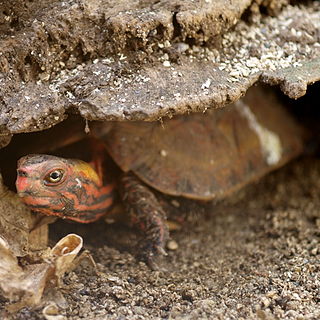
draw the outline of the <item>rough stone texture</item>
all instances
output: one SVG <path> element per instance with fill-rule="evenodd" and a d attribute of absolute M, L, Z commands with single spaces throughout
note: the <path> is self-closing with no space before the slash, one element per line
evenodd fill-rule
<path fill-rule="evenodd" d="M 147 66 L 124 75 L 110 78 L 114 73 L 109 71 L 114 69 L 100 63 L 87 69 L 69 84 L 69 88 L 73 88 L 73 96 L 85 96 L 78 104 L 78 110 L 83 117 L 92 120 L 157 120 L 164 116 L 171 116 L 176 114 L 194 111 L 204 111 L 208 108 L 219 107 L 225 104 L 238 100 L 253 83 L 257 80 L 257 76 L 252 76 L 244 79 L 243 83 L 236 83 L 232 85 L 228 82 L 228 74 L 220 70 L 210 63 L 199 61 L 188 62 L 175 66 L 173 70 L 159 65 Z M 86 75 L 91 71 L 93 74 L 91 83 L 87 83 Z"/>
<path fill-rule="evenodd" d="M 266 83 L 272 85 L 280 85 L 281 90 L 292 99 L 296 99 L 306 94 L 307 90 L 307 85 L 312 84 L 319 81 L 320 58 L 318 58 L 305 63 L 301 66 L 297 67 L 294 69 L 290 68 L 286 68 L 281 70 L 275 71 L 264 72 L 261 80 Z"/>
<path fill-rule="evenodd" d="M 320 79 L 319 55 L 320 6 L 317 1 L 298 6 L 288 6 L 286 1 L 228 1 L 125 1 L 79 0 L 26 2 L 18 1 L 2 2 L 0 33 L 0 146 L 7 144 L 11 134 L 41 130 L 48 128 L 64 120 L 68 113 L 78 112 L 87 119 L 106 120 L 155 120 L 165 116 L 223 106 L 240 98 L 252 84 L 259 80 L 272 84 L 279 84 L 285 93 L 295 99 L 305 93 L 307 85 Z M 260 10 L 268 12 L 275 16 L 260 15 Z"/>

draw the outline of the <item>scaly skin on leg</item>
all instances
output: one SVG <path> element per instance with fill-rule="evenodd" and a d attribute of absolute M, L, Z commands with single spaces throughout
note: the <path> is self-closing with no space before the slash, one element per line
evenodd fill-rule
<path fill-rule="evenodd" d="M 141 183 L 132 173 L 126 173 L 121 180 L 120 194 L 127 210 L 130 215 L 132 224 L 144 233 L 144 238 L 141 242 L 140 247 L 140 257 L 149 265 L 151 269 L 157 269 L 154 259 L 156 255 L 161 254 L 166 255 L 164 248 L 169 235 L 168 228 L 166 224 L 166 215 L 164 211 L 155 196 L 149 188 Z"/>

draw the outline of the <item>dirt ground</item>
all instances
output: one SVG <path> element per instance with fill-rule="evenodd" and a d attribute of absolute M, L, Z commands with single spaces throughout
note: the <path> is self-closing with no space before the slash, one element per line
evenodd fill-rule
<path fill-rule="evenodd" d="M 51 229 L 52 242 L 67 233 L 76 232 L 84 237 L 86 247 L 92 254 L 97 264 L 98 273 L 87 263 L 82 263 L 72 272 L 65 276 L 61 290 L 63 297 L 58 295 L 54 300 L 59 305 L 59 313 L 69 319 L 275 319 L 320 319 L 319 273 L 320 203 L 319 197 L 320 179 L 320 159 L 305 157 L 292 163 L 243 190 L 227 200 L 211 206 L 194 205 L 181 230 L 172 232 L 172 238 L 178 245 L 177 250 L 168 250 L 168 256 L 161 259 L 159 263 L 161 271 L 150 271 L 143 262 L 137 262 L 131 252 L 137 237 L 130 229 L 122 225 L 106 225 L 102 222 L 87 226 L 81 226 L 77 224 L 55 223 Z M 43 319 L 42 308 L 35 310 L 24 309 L 14 316 L 2 314 L 2 319 Z"/>

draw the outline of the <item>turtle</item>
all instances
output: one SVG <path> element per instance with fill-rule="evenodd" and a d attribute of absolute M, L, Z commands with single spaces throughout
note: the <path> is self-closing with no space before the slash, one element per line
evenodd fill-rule
<path fill-rule="evenodd" d="M 170 233 L 166 223 L 167 213 L 157 198 L 155 191 L 174 197 L 183 197 L 201 201 L 209 201 L 213 199 L 222 199 L 252 181 L 281 166 L 302 152 L 303 148 L 303 131 L 292 116 L 274 96 L 263 93 L 256 88 L 244 98 L 229 106 L 204 113 L 196 113 L 178 116 L 159 122 L 132 121 L 116 122 L 99 122 L 92 124 L 90 133 L 93 137 L 93 158 L 90 163 L 75 159 L 62 158 L 54 155 L 40 154 L 27 155 L 18 160 L 16 187 L 19 195 L 24 203 L 30 207 L 33 212 L 67 219 L 82 223 L 89 223 L 95 221 L 110 212 L 119 198 L 129 215 L 131 223 L 142 231 L 143 235 L 139 249 L 141 259 L 147 262 L 151 268 L 156 269 L 155 257 L 165 253 L 165 245 Z M 120 176 L 114 177 L 113 170 L 104 164 L 107 153 L 121 170 Z"/>

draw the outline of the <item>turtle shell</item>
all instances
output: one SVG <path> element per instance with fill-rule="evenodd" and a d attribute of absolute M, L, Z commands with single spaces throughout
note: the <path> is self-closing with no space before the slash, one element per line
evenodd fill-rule
<path fill-rule="evenodd" d="M 302 151 L 302 130 L 295 122 L 291 116 L 273 96 L 256 89 L 248 92 L 245 99 L 222 109 L 216 110 L 211 112 L 180 116 L 161 122 L 117 122 L 105 129 L 95 130 L 96 134 L 102 136 L 110 154 L 123 171 L 132 171 L 147 184 L 164 193 L 172 195 L 205 200 L 220 198 L 241 187 L 247 183 L 282 165 Z"/>

